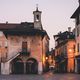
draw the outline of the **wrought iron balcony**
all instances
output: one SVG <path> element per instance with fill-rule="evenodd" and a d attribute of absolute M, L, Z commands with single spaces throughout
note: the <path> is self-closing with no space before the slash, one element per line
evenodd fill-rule
<path fill-rule="evenodd" d="M 28 55 L 30 55 L 30 51 L 29 51 L 26 49 L 21 49 L 23 50 L 19 53 L 22 55 L 30 56 Z"/>

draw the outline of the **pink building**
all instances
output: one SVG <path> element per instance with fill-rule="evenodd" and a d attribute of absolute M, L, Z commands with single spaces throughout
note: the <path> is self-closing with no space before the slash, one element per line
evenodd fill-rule
<path fill-rule="evenodd" d="M 1 74 L 24 74 L 33 73 L 37 73 L 41 74 L 42 72 L 47 70 L 46 65 L 47 67 L 46 60 L 46 53 L 49 52 L 49 36 L 48 36 L 46 31 L 44 30 L 43 29 L 41 22 L 41 11 L 38 10 L 38 6 L 36 9 L 37 10 L 33 12 L 34 18 L 34 22 L 30 22 L 14 23 L 0 23 L 0 70 Z"/>

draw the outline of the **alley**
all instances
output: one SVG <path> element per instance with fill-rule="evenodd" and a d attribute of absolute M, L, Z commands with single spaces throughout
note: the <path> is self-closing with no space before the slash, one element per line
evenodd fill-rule
<path fill-rule="evenodd" d="M 6 75 L 0 75 L 0 80 L 80 80 L 80 74 L 58 74 L 46 73 L 47 74 L 39 75 L 8 75 L 10 76 Z"/>

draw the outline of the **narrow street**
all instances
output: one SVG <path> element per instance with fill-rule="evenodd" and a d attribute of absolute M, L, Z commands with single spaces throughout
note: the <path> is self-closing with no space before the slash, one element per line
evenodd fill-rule
<path fill-rule="evenodd" d="M 41 75 L 8 75 L 10 76 L 6 75 L 0 75 L 0 80 L 80 80 L 80 74 L 53 74 L 49 72 L 50 73 L 48 73 Z"/>

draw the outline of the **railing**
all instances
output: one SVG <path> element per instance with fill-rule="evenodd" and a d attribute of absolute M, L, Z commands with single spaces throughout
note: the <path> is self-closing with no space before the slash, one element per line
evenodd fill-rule
<path fill-rule="evenodd" d="M 3 58 L 2 61 L 3 62 L 7 62 L 12 60 L 18 56 L 22 50 L 20 49 L 19 49 L 15 51 L 11 53 L 10 52 L 10 56 L 9 54 L 7 58 Z"/>
<path fill-rule="evenodd" d="M 6 60 L 8 61 L 13 59 L 19 55 L 22 50 L 20 49 L 16 50 L 16 51 L 11 53 L 11 57 L 10 55 L 9 58 Z"/>

